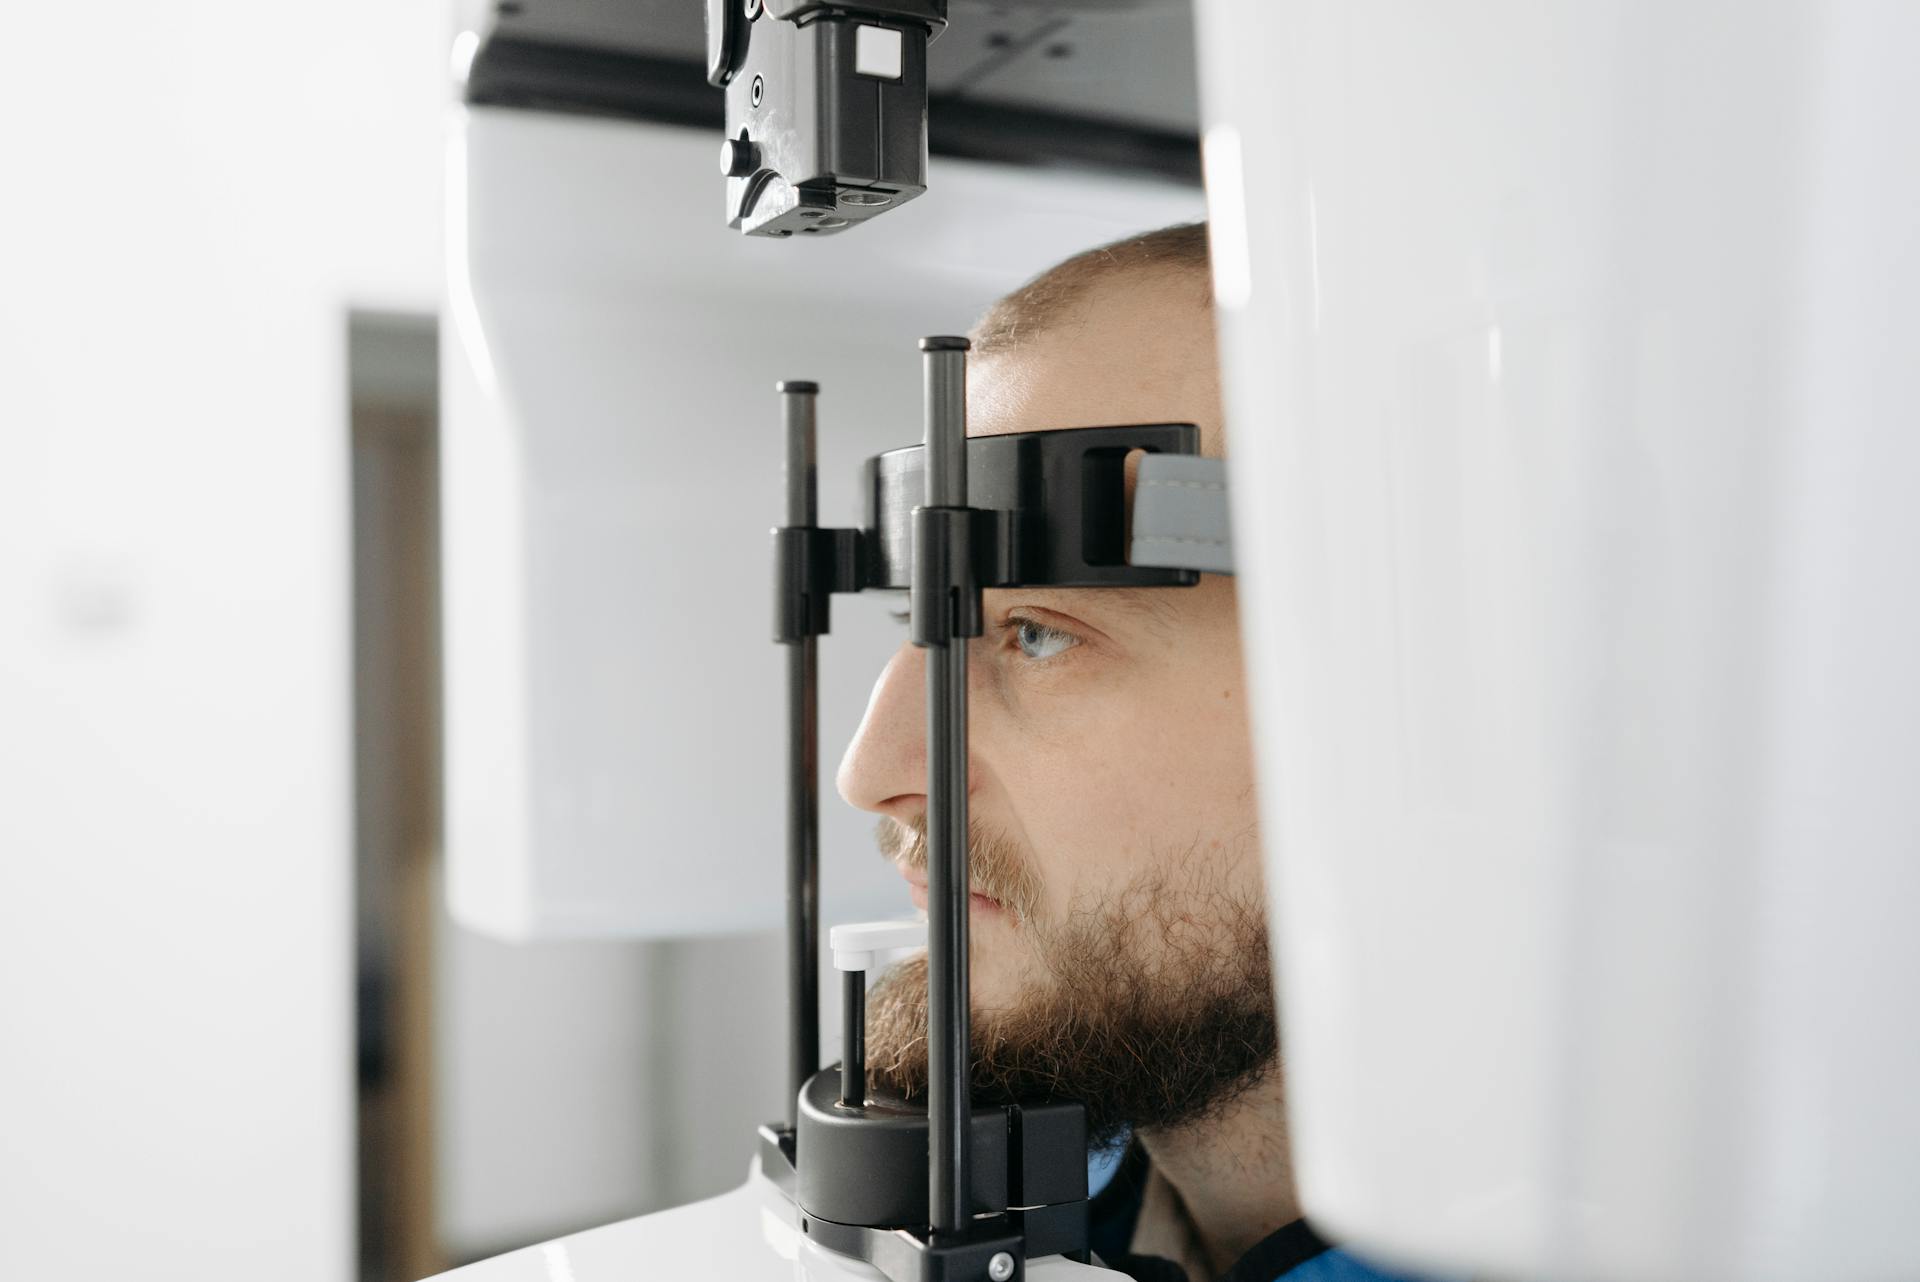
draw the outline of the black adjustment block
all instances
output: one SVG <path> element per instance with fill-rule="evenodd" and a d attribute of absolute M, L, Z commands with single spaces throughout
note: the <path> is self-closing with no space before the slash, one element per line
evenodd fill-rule
<path fill-rule="evenodd" d="M 1008 1213 L 1009 1223 L 1021 1233 L 1025 1253 L 1030 1258 L 1085 1251 L 1088 1247 L 1090 1231 L 1090 1202 L 1081 1201 L 1018 1209 Z"/>
<path fill-rule="evenodd" d="M 1132 450 L 1190 455 L 1199 452 L 1199 429 L 1188 423 L 1055 430 L 969 438 L 967 445 L 967 499 L 973 514 L 968 532 L 972 574 L 980 587 L 1039 586 L 1073 587 L 1192 586 L 1200 581 L 1197 571 L 1128 565 L 1125 462 Z M 866 462 L 863 483 L 867 503 L 863 587 L 905 590 L 915 585 L 913 514 L 926 503 L 924 446 L 912 446 L 877 455 Z"/>
<path fill-rule="evenodd" d="M 796 1134 L 797 1200 L 803 1213 L 839 1224 L 884 1227 L 925 1227 L 929 1202 L 929 1128 L 925 1106 L 878 1097 L 858 1109 L 841 1105 L 840 1073 L 830 1069 L 812 1077 L 801 1095 Z M 973 1190 L 976 1214 L 1000 1212 L 1008 1206 L 1011 1119 L 1004 1107 L 977 1106 L 972 1121 Z"/>
<path fill-rule="evenodd" d="M 821 0 L 769 0 L 757 20 L 738 22 L 723 12 L 720 29 L 709 31 L 709 76 L 725 88 L 725 138 L 742 146 L 727 151 L 728 224 L 749 235 L 804 238 L 835 234 L 913 199 L 926 190 L 927 106 L 926 55 L 930 34 L 944 24 L 945 0 L 859 0 L 850 4 Z M 883 46 L 891 56 L 876 66 L 873 54 Z M 738 6 L 742 0 L 708 0 Z"/>
<path fill-rule="evenodd" d="M 766 1124 L 757 1129 L 757 1150 L 762 1174 L 790 1198 L 794 1195 L 796 1182 L 794 1135 L 792 1130 L 784 1126 Z"/>
<path fill-rule="evenodd" d="M 1010 1205 L 1022 1207 L 1085 1201 L 1088 1197 L 1088 1138 L 1084 1107 L 1074 1101 L 1018 1105 L 1012 1110 L 1014 1158 L 1010 1176 Z"/>
<path fill-rule="evenodd" d="M 980 511 L 969 507 L 919 507 L 912 511 L 915 565 L 911 597 L 911 639 L 916 646 L 945 645 L 951 640 L 982 635 L 984 621 L 980 607 L 978 570 L 973 537 Z"/>
<path fill-rule="evenodd" d="M 784 644 L 827 633 L 830 625 L 830 600 L 833 592 L 858 592 L 864 572 L 864 535 L 860 530 L 807 527 L 778 527 L 773 530 L 775 561 L 775 641 Z"/>

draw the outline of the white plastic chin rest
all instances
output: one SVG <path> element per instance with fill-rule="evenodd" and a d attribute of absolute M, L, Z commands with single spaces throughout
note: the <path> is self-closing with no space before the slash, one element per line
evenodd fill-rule
<path fill-rule="evenodd" d="M 926 946 L 927 924 L 923 921 L 883 921 L 840 925 L 830 928 L 830 943 L 835 969 L 845 972 L 870 970 L 882 954 L 895 950 Z"/>

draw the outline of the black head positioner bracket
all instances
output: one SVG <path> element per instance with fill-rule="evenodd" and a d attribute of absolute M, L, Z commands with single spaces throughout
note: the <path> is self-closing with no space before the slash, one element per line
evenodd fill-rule
<path fill-rule="evenodd" d="M 947 0 L 707 0 L 708 79 L 726 91 L 726 122 L 721 154 L 729 225 L 744 233 L 774 237 L 833 234 L 913 198 L 926 189 L 927 43 L 946 26 Z"/>
<path fill-rule="evenodd" d="M 775 639 L 789 648 L 788 901 L 792 1085 L 787 1122 L 762 1129 L 761 1168 L 794 1197 L 803 1228 L 817 1243 L 870 1262 L 897 1282 L 1014 1282 L 1032 1257 L 1062 1253 L 1084 1259 L 1088 1244 L 1086 1113 L 1078 1101 L 1051 1099 L 977 1105 L 970 1092 L 968 793 L 968 640 L 983 631 L 982 590 L 997 587 L 1176 587 L 1199 582 L 1199 570 L 1137 563 L 1129 554 L 1128 463 L 1130 455 L 1196 457 L 1199 432 L 1190 424 L 1090 428 L 967 438 L 965 401 L 967 339 L 924 339 L 925 443 L 878 456 L 866 464 L 867 523 L 860 529 L 821 528 L 816 521 L 815 384 L 781 383 L 786 443 L 786 524 L 775 530 Z M 817 638 L 829 628 L 831 594 L 874 588 L 909 592 L 912 641 L 927 652 L 929 1080 L 924 1101 L 870 1090 L 864 1064 L 864 979 L 853 973 L 845 984 L 848 1059 L 840 1070 L 820 1068 L 818 1039 L 818 827 Z M 1212 484 L 1180 478 L 1182 488 Z"/>

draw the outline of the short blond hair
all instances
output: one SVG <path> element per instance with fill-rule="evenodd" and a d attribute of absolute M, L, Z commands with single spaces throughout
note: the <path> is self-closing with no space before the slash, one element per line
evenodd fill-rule
<path fill-rule="evenodd" d="M 1206 308 L 1212 306 L 1208 225 L 1198 221 L 1143 233 L 1077 254 L 1033 278 L 991 306 L 971 334 L 975 352 L 985 355 L 1019 346 L 1026 338 L 1059 322 L 1097 285 L 1119 276 L 1138 273 L 1193 280 L 1196 306 Z"/>

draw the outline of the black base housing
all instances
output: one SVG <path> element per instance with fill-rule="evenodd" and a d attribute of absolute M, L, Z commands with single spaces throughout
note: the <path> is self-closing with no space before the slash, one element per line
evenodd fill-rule
<path fill-rule="evenodd" d="M 973 1105 L 971 1155 L 975 1223 L 966 1234 L 933 1236 L 928 1230 L 929 1126 L 923 1102 L 879 1095 L 854 1108 L 843 1104 L 838 1066 L 817 1073 L 801 1092 L 796 1130 L 761 1128 L 762 1171 L 796 1199 L 803 1231 L 825 1247 L 868 1261 L 896 1282 L 970 1282 L 988 1277 L 988 1262 L 1005 1252 L 1021 1277 L 1027 1258 L 1061 1254 L 1084 1259 L 1088 1246 L 1087 1137 L 1084 1110 L 1076 1101 L 1057 1101 L 1028 1105 Z"/>

